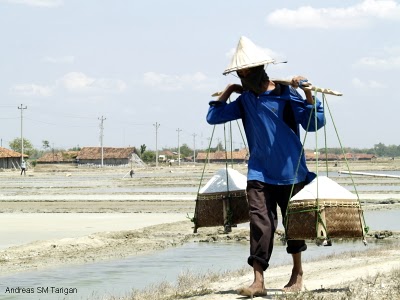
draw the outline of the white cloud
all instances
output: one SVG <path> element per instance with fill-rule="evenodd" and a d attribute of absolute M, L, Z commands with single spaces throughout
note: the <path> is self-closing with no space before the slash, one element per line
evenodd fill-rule
<path fill-rule="evenodd" d="M 75 57 L 74 56 L 70 56 L 54 57 L 47 56 L 42 59 L 43 62 L 55 64 L 69 64 L 74 63 L 75 59 Z"/>
<path fill-rule="evenodd" d="M 386 85 L 374 80 L 363 81 L 358 78 L 353 78 L 352 81 L 353 86 L 356 88 L 361 89 L 366 88 L 375 89 L 386 88 Z"/>
<path fill-rule="evenodd" d="M 47 97 L 51 96 L 53 92 L 53 88 L 46 86 L 39 85 L 35 84 L 20 84 L 13 86 L 10 90 L 12 94 L 23 96 L 27 96 L 31 97 L 32 96 Z"/>
<path fill-rule="evenodd" d="M 152 72 L 148 72 L 143 75 L 143 81 L 144 85 L 149 86 L 163 90 L 168 91 L 172 91 L 181 90 L 188 87 L 195 89 L 200 89 L 204 86 L 208 86 L 207 78 L 202 72 L 197 72 L 193 74 L 175 75 L 170 75 Z"/>
<path fill-rule="evenodd" d="M 377 81 L 373 80 L 369 80 L 368 83 L 369 87 L 372 88 L 378 89 L 382 88 L 386 88 L 386 85 Z"/>
<path fill-rule="evenodd" d="M 386 47 L 384 48 L 384 52 L 388 53 L 390 55 L 395 55 L 400 56 L 400 46 L 394 46 L 392 47 Z"/>
<path fill-rule="evenodd" d="M 124 81 L 118 79 L 98 78 L 92 78 L 83 73 L 79 72 L 70 72 L 63 76 L 57 83 L 66 89 L 67 91 L 72 92 L 82 93 L 105 92 L 119 93 L 124 91 L 127 87 Z"/>
<path fill-rule="evenodd" d="M 385 48 L 381 55 L 377 56 L 361 57 L 355 64 L 355 66 L 360 67 L 367 67 L 373 69 L 383 70 L 387 70 L 400 69 L 400 47 L 394 47 L 390 48 Z"/>
<path fill-rule="evenodd" d="M 356 78 L 353 78 L 352 81 L 353 86 L 355 86 L 357 88 L 361 88 L 365 87 L 365 83 L 363 83 L 360 79 Z"/>
<path fill-rule="evenodd" d="M 120 93 L 126 90 L 127 86 L 125 82 L 119 79 L 99 78 L 92 78 L 80 72 L 71 72 L 66 74 L 61 78 L 55 81 L 55 83 L 52 87 L 30 83 L 26 84 L 18 84 L 13 86 L 9 91 L 13 94 L 23 96 L 35 96 L 48 97 L 53 95 L 57 91 L 61 89 L 68 92 L 73 93 L 96 94 L 98 95 L 104 93 Z"/>
<path fill-rule="evenodd" d="M 399 68 L 400 66 L 400 57 L 376 58 L 378 57 L 363 57 L 365 58 L 361 58 L 356 65 L 360 65 L 374 68 L 385 69 L 392 69 Z"/>
<path fill-rule="evenodd" d="M 1 2 L 5 2 L 17 4 L 21 4 L 30 6 L 43 7 L 57 7 L 63 5 L 64 1 L 62 0 L 1 0 Z"/>
<path fill-rule="evenodd" d="M 91 86 L 95 80 L 89 77 L 82 73 L 76 72 L 72 72 L 63 76 L 63 78 L 59 81 L 63 87 L 67 89 L 67 90 L 74 91 L 87 89 L 92 87 Z"/>
<path fill-rule="evenodd" d="M 310 6 L 305 6 L 301 7 L 296 10 L 284 9 L 280 9 L 273 12 L 267 16 L 267 22 L 272 25 L 281 27 L 294 28 L 321 28 L 325 29 L 338 28 L 351 28 L 364 27 L 366 26 L 375 19 L 392 20 L 400 20 L 400 4 L 393 0 L 365 0 L 358 4 L 344 8 L 314 8 Z"/>

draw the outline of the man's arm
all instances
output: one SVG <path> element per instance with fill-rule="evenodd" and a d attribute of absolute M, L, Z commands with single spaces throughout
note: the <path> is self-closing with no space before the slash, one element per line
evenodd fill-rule
<path fill-rule="evenodd" d="M 236 100 L 230 103 L 226 103 L 232 93 L 236 92 L 237 93 L 242 93 L 243 91 L 242 86 L 235 84 L 229 84 L 220 95 L 217 100 L 211 101 L 209 103 L 210 107 L 207 114 L 207 122 L 212 125 L 220 124 L 237 119 L 241 117 L 240 109 Z"/>
<path fill-rule="evenodd" d="M 233 92 L 240 94 L 243 92 L 243 89 L 241 85 L 235 84 L 228 84 L 222 93 L 218 98 L 217 101 L 225 102 L 228 100 L 232 93 L 235 93 Z"/>

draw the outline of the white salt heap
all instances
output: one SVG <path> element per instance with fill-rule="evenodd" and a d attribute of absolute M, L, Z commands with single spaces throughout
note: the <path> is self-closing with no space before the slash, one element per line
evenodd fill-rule
<path fill-rule="evenodd" d="M 357 196 L 334 181 L 329 178 L 325 176 L 319 176 L 310 183 L 304 187 L 301 191 L 291 198 L 291 201 L 312 200 L 318 199 L 323 200 L 351 200 L 353 201 L 358 199 Z"/>
<path fill-rule="evenodd" d="M 201 188 L 199 192 L 200 194 L 207 193 L 212 193 L 232 191 L 236 191 L 245 190 L 247 185 L 247 177 L 239 172 L 231 168 L 224 168 L 219 170 L 218 170 L 216 174 L 209 180 L 205 186 Z"/>

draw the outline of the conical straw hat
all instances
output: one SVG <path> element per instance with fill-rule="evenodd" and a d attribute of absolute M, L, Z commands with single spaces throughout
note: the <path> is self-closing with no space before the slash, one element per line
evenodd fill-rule
<path fill-rule="evenodd" d="M 268 55 L 265 50 L 257 46 L 250 40 L 243 36 L 240 39 L 236 49 L 236 51 L 232 58 L 231 63 L 223 73 L 225 75 L 231 72 L 246 68 L 254 67 L 271 63 L 276 61 Z"/>

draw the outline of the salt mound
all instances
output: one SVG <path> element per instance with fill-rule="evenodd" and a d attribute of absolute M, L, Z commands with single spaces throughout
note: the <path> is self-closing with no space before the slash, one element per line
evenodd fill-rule
<path fill-rule="evenodd" d="M 239 172 L 231 168 L 224 168 L 217 171 L 215 175 L 206 183 L 204 187 L 201 188 L 199 192 L 200 194 L 207 193 L 216 193 L 221 192 L 234 191 L 245 190 L 247 185 L 247 177 Z"/>
<path fill-rule="evenodd" d="M 291 198 L 291 201 L 304 200 L 313 200 L 318 199 L 325 200 L 358 200 L 357 196 L 326 176 L 319 176 L 310 183 L 304 187 L 301 191 Z"/>

